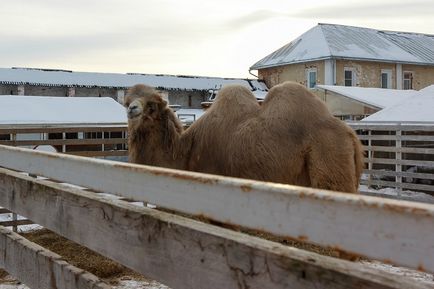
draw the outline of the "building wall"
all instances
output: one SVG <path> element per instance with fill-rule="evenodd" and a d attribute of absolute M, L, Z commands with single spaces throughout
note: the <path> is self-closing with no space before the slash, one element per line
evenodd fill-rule
<path fill-rule="evenodd" d="M 378 109 L 374 109 L 366 106 L 361 103 L 347 98 L 333 92 L 319 89 L 314 89 L 316 90 L 311 91 L 325 102 L 329 110 L 333 115 L 338 116 L 352 115 L 359 116 L 364 115 L 371 114 L 378 111 Z"/>
<path fill-rule="evenodd" d="M 35 96 L 67 96 L 68 88 L 59 86 L 60 87 L 42 86 L 35 86 L 25 85 L 24 88 L 24 95 Z"/>
<path fill-rule="evenodd" d="M 205 101 L 207 99 L 208 93 L 207 91 L 195 91 L 175 90 L 170 90 L 169 92 L 168 90 L 169 103 L 175 105 L 181 105 L 182 108 L 197 108 L 197 109 L 201 108 L 201 102 Z"/>
<path fill-rule="evenodd" d="M 434 67 L 432 66 L 409 65 L 408 65 L 402 65 L 402 71 L 403 73 L 407 71 L 413 72 L 413 89 L 418 90 L 422 89 L 430 85 L 434 84 Z"/>
<path fill-rule="evenodd" d="M 17 85 L 0 85 L 0 95 L 17 95 L 18 93 L 18 89 Z"/>
<path fill-rule="evenodd" d="M 374 87 L 378 88 L 381 87 L 381 70 L 386 69 L 392 70 L 392 88 L 396 90 L 396 64 L 390 63 L 373 62 L 363 61 L 336 60 L 336 85 L 344 86 L 344 71 L 345 67 L 354 68 L 356 75 L 356 86 L 365 87 Z"/>
<path fill-rule="evenodd" d="M 126 92 L 126 90 L 115 88 L 84 87 L 77 87 L 71 88 L 64 86 L 44 86 L 24 85 L 24 95 L 35 96 L 60 96 L 91 97 L 110 97 L 122 103 L 123 101 L 123 96 Z M 208 95 L 208 91 L 166 90 L 168 91 L 160 91 L 164 96 L 168 96 L 169 102 L 171 104 L 175 104 L 180 105 L 184 108 L 201 108 L 201 102 L 207 100 Z M 4 85 L 0 84 L 0 95 L 18 95 L 18 85 Z"/>
<path fill-rule="evenodd" d="M 75 87 L 75 96 L 78 97 L 110 97 L 116 100 L 117 100 L 118 92 L 117 94 L 118 89 L 114 88 L 103 88 L 95 87 L 91 88 L 85 87 Z"/>
<path fill-rule="evenodd" d="M 381 73 L 383 69 L 392 70 L 391 81 L 391 89 L 397 89 L 397 64 L 380 62 L 364 61 L 336 60 L 336 85 L 344 86 L 344 68 L 347 67 L 353 68 L 356 74 L 356 81 L 355 85 L 361 87 L 381 87 Z M 284 65 L 279 67 L 260 69 L 258 72 L 259 79 L 263 79 L 270 88 L 278 84 L 288 80 L 297 82 L 306 86 L 306 69 L 313 67 L 317 67 L 317 84 L 324 84 L 325 80 L 325 75 L 324 61 L 317 62 L 310 62 L 299 64 Z M 402 72 L 409 71 L 413 73 L 413 89 L 419 90 L 430 85 L 434 84 L 434 66 L 410 65 L 402 64 Z M 404 75 L 399 76 L 402 79 Z"/>
<path fill-rule="evenodd" d="M 324 72 L 325 71 L 324 66 L 325 66 L 324 61 L 317 61 L 315 62 L 310 62 L 298 64 L 291 64 L 278 67 L 263 69 L 258 70 L 258 78 L 263 79 L 268 87 L 270 88 L 280 83 L 287 81 L 293 81 L 301 84 L 307 86 L 306 70 L 310 68 L 317 68 L 317 84 L 324 84 L 325 77 Z"/>

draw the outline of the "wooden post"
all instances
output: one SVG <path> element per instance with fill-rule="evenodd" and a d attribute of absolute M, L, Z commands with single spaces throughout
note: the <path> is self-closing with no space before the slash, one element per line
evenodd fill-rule
<path fill-rule="evenodd" d="M 62 145 L 62 153 L 65 153 L 66 151 L 66 145 Z M 66 134 L 64 131 L 62 134 L 62 140 L 65 140 L 66 138 Z"/>
<path fill-rule="evenodd" d="M 402 146 L 401 135 L 402 137 L 402 131 L 397 129 L 396 134 L 396 140 L 395 145 L 397 150 L 395 154 L 396 163 L 395 167 L 395 171 L 398 173 L 402 173 L 402 167 L 401 162 L 402 158 L 402 154 L 401 150 Z M 400 175 L 396 175 L 395 177 L 395 181 L 398 185 L 397 188 L 396 186 L 398 196 L 400 196 L 402 191 L 402 186 L 401 188 L 400 184 L 402 184 L 402 176 Z"/>
<path fill-rule="evenodd" d="M 368 142 L 368 171 L 369 169 L 368 178 L 368 189 L 370 189 L 372 184 L 372 174 L 371 172 L 373 168 L 373 155 L 372 146 L 371 133 L 371 129 L 369 129 L 368 134 L 369 137 Z"/>
<path fill-rule="evenodd" d="M 17 215 L 16 213 L 12 213 L 12 218 L 13 224 L 12 229 L 13 227 L 13 232 L 17 232 L 18 226 L 16 222 L 18 220 Z"/>

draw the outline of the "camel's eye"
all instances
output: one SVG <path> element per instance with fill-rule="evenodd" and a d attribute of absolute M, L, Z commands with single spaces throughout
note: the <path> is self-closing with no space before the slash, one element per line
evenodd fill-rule
<path fill-rule="evenodd" d="M 152 102 L 148 102 L 147 104 L 147 108 L 149 112 L 149 113 L 153 113 L 156 109 L 156 103 Z"/>

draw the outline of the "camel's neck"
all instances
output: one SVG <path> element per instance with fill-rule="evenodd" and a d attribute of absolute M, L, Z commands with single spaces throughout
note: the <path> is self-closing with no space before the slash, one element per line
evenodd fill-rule
<path fill-rule="evenodd" d="M 155 120 L 152 126 L 141 127 L 134 131 L 129 131 L 129 154 L 130 162 L 179 169 L 184 169 L 183 155 L 180 148 L 180 140 L 183 129 L 181 124 L 175 115 L 170 111 L 168 111 L 164 114 L 162 114 L 159 120 Z"/>

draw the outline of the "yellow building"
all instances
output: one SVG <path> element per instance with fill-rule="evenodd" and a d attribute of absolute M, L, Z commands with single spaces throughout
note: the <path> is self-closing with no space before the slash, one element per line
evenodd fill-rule
<path fill-rule="evenodd" d="M 260 60 L 252 66 L 249 70 L 257 70 L 259 78 L 264 80 L 269 88 L 279 83 L 289 80 L 301 83 L 312 89 L 316 84 L 403 89 L 412 89 L 419 90 L 434 83 L 434 35 L 415 33 L 384 31 L 366 28 L 329 24 L 319 24 L 293 41 Z"/>
<path fill-rule="evenodd" d="M 294 81 L 314 90 L 316 94 L 325 100 L 324 90 L 315 90 L 317 84 L 328 85 L 381 88 L 404 90 L 419 90 L 434 83 L 434 36 L 425 34 L 400 32 L 384 31 L 366 28 L 329 24 L 319 24 L 291 42 L 255 63 L 249 70 L 258 70 L 258 78 L 266 83 L 269 88 L 285 81 Z M 347 111 L 341 111 L 342 114 L 352 114 L 355 108 L 350 105 Z M 339 105 L 334 102 L 327 103 L 329 107 Z M 369 114 L 373 112 L 367 110 L 364 114 Z M 336 110 L 335 106 L 331 110 Z"/>

